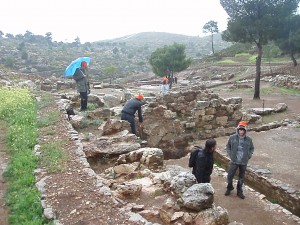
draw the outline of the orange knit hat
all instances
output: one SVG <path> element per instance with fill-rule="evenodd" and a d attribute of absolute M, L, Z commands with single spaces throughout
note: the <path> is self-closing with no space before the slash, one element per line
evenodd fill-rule
<path fill-rule="evenodd" d="M 247 122 L 245 121 L 240 121 L 238 125 L 239 126 L 246 127 L 247 126 Z"/>
<path fill-rule="evenodd" d="M 145 97 L 141 94 L 139 93 L 136 95 L 136 99 L 141 100 L 145 99 L 143 98 Z"/>

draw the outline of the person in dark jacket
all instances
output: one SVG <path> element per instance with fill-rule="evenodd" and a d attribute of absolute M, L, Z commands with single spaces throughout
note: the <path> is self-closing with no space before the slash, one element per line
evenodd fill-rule
<path fill-rule="evenodd" d="M 135 119 L 135 113 L 138 112 L 138 116 L 140 124 L 140 127 L 143 127 L 143 121 L 142 112 L 141 105 L 142 107 L 142 102 L 140 102 L 144 99 L 143 95 L 139 94 L 137 94 L 136 97 L 131 99 L 127 101 L 123 108 L 121 112 L 121 120 L 125 120 L 129 122 L 131 127 L 131 130 L 133 134 L 136 134 Z"/>
<path fill-rule="evenodd" d="M 199 150 L 197 156 L 192 172 L 195 176 L 198 183 L 210 183 L 212 171 L 213 171 L 213 163 L 214 165 L 213 153 L 216 149 L 217 144 L 215 139 L 208 139 L 205 144 L 205 148 L 204 149 L 198 146 L 194 147 L 197 149 L 195 151 Z"/>
<path fill-rule="evenodd" d="M 230 159 L 231 160 L 227 178 L 227 189 L 225 193 L 225 197 L 231 194 L 229 193 L 234 189 L 233 184 L 233 178 L 238 168 L 239 172 L 237 186 L 237 196 L 244 200 L 245 197 L 242 188 L 244 182 L 244 178 L 248 161 L 251 158 L 254 151 L 254 146 L 251 138 L 246 135 L 247 129 L 247 122 L 241 121 L 238 125 L 236 129 L 236 134 L 231 135 L 228 140 L 226 148 L 227 149 L 227 153 Z"/>
<path fill-rule="evenodd" d="M 76 82 L 77 88 L 77 90 L 80 94 L 81 102 L 81 106 L 80 111 L 85 111 L 87 110 L 88 96 L 89 92 L 90 94 L 90 87 L 88 77 L 86 72 L 87 72 L 88 67 L 87 62 L 83 61 L 80 68 L 77 68 L 73 76 L 73 78 Z"/>

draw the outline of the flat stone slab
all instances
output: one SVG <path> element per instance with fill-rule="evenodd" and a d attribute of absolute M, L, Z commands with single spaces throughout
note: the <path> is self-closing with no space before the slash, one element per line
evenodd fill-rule
<path fill-rule="evenodd" d="M 251 111 L 256 114 L 259 115 L 268 115 L 275 112 L 274 108 L 252 108 Z"/>

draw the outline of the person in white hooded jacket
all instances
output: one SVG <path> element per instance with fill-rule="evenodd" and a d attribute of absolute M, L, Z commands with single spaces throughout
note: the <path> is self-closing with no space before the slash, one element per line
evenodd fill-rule
<path fill-rule="evenodd" d="M 230 136 L 227 143 L 226 147 L 227 153 L 230 159 L 231 160 L 227 178 L 227 189 L 225 193 L 225 197 L 231 194 L 229 193 L 234 189 L 233 184 L 233 178 L 238 168 L 239 171 L 237 187 L 237 196 L 243 199 L 245 198 L 242 187 L 244 182 L 244 178 L 249 158 L 250 159 L 254 151 L 254 146 L 251 138 L 246 135 L 247 131 L 247 122 L 241 121 L 236 129 L 236 133 Z"/>

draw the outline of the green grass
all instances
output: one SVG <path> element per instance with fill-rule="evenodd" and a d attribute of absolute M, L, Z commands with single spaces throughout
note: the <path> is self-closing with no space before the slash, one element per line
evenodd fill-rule
<path fill-rule="evenodd" d="M 42 127 L 46 127 L 52 125 L 54 125 L 59 121 L 60 113 L 59 111 L 55 111 L 53 112 L 49 112 L 41 116 L 43 117 L 39 118 L 38 118 L 37 122 L 37 126 L 40 128 Z"/>
<path fill-rule="evenodd" d="M 295 89 L 282 87 L 274 86 L 271 87 L 263 88 L 260 89 L 260 93 L 261 97 L 266 95 L 270 95 L 276 93 L 284 95 L 300 95 L 300 91 Z M 242 93 L 249 94 L 254 93 L 254 89 L 252 88 L 249 88 L 245 89 L 234 89 L 230 90 L 231 92 L 236 93 Z"/>
<path fill-rule="evenodd" d="M 254 93 L 254 89 L 250 88 L 236 88 L 238 89 L 233 89 L 229 90 L 230 92 L 237 93 L 242 93 L 249 94 Z"/>
<path fill-rule="evenodd" d="M 96 105 L 93 103 L 88 103 L 87 105 L 87 109 L 90 111 L 92 111 L 96 109 Z"/>
<path fill-rule="evenodd" d="M 54 103 L 55 99 L 52 94 L 51 96 L 49 93 L 43 93 L 40 99 L 38 99 L 38 104 L 37 102 L 38 109 L 41 109 L 45 108 Z"/>
<path fill-rule="evenodd" d="M 234 55 L 236 56 L 234 57 L 248 57 L 252 56 L 248 53 L 239 53 Z"/>
<path fill-rule="evenodd" d="M 273 204 L 278 204 L 278 200 L 273 198 L 274 199 L 270 199 L 270 202 Z"/>
<path fill-rule="evenodd" d="M 300 91 L 299 91 L 295 89 L 283 87 L 273 86 L 271 87 L 265 88 L 261 88 L 260 91 L 261 94 L 264 95 L 268 95 L 274 93 L 279 93 L 285 95 L 300 95 Z"/>
<path fill-rule="evenodd" d="M 227 59 L 228 60 L 225 60 L 217 62 L 217 64 L 232 64 L 237 63 L 235 61 Z"/>
<path fill-rule="evenodd" d="M 41 196 L 35 186 L 36 181 L 33 171 L 37 168 L 38 160 L 33 151 L 37 138 L 37 131 L 36 122 L 37 108 L 35 99 L 31 95 L 28 90 L 22 89 L 12 89 L 0 88 L 0 117 L 6 122 L 8 129 L 6 137 L 6 144 L 11 159 L 4 173 L 4 176 L 8 183 L 8 187 L 5 196 L 5 202 L 9 210 L 8 221 L 10 225 L 28 224 L 32 225 L 51 224 L 47 219 L 43 217 L 43 210 L 41 204 Z"/>
<path fill-rule="evenodd" d="M 273 63 L 278 63 L 291 62 L 291 59 L 287 57 L 283 57 L 277 58 L 271 57 L 273 58 L 262 58 L 262 62 L 265 63 L 270 63 L 268 62 Z"/>
<path fill-rule="evenodd" d="M 251 62 L 254 62 L 252 63 L 256 62 L 256 60 L 257 56 L 255 55 L 251 56 L 250 56 L 248 60 Z"/>
<path fill-rule="evenodd" d="M 62 143 L 55 141 L 56 142 L 52 142 L 41 145 L 41 149 L 42 157 L 40 158 L 41 164 L 47 167 L 50 173 L 51 172 L 60 172 L 64 170 L 64 162 L 66 161 L 67 157 L 67 155 L 61 150 L 62 146 Z"/>
<path fill-rule="evenodd" d="M 87 112 L 84 112 L 83 114 L 83 118 L 79 125 L 79 129 L 83 129 L 96 126 L 99 127 L 102 123 L 103 125 L 104 120 L 99 118 L 95 118 L 95 119 L 88 118 Z"/>

